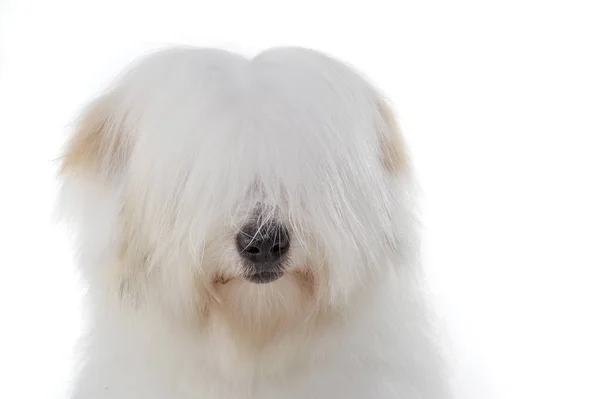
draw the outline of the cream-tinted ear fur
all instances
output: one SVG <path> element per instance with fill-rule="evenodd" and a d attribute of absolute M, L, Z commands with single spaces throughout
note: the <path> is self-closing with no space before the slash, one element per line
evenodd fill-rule
<path fill-rule="evenodd" d="M 60 168 L 60 174 L 70 173 L 87 174 L 97 178 L 109 178 L 119 172 L 127 162 L 130 152 L 129 135 L 125 128 L 124 118 L 115 116 L 113 112 L 114 107 L 109 95 L 104 95 L 91 103 L 83 112 L 77 122 L 75 133 L 67 145 Z"/>
<path fill-rule="evenodd" d="M 132 283 L 133 276 L 138 273 L 139 266 L 136 262 L 123 263 L 119 257 L 131 256 L 130 243 L 124 241 L 123 205 L 121 190 L 121 177 L 131 155 L 132 129 L 127 127 L 127 114 L 119 111 L 118 103 L 115 102 L 115 93 L 107 93 L 94 100 L 81 112 L 72 135 L 66 146 L 60 162 L 59 175 L 61 182 L 61 192 L 57 209 L 59 217 L 73 229 L 79 264 L 86 280 L 95 281 L 95 285 L 90 287 L 108 295 L 118 290 L 125 291 Z"/>
<path fill-rule="evenodd" d="M 378 100 L 378 112 L 384 125 L 379 130 L 380 135 L 381 155 L 381 161 L 384 168 L 389 174 L 395 174 L 407 170 L 407 157 L 399 126 L 391 106 L 383 99 Z"/>

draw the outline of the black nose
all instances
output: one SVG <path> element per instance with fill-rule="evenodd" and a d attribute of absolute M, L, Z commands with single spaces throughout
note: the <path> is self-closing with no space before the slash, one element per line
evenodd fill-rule
<path fill-rule="evenodd" d="M 283 226 L 279 224 L 267 224 L 249 223 L 243 227 L 236 237 L 237 248 L 242 258 L 246 259 L 249 270 L 248 277 L 251 281 L 258 282 L 269 282 L 274 280 L 281 276 L 283 267 L 282 262 L 289 249 L 290 245 L 289 235 L 287 229 Z"/>

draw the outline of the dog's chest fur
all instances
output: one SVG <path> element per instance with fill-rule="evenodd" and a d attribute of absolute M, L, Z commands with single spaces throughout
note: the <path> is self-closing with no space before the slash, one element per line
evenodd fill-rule
<path fill-rule="evenodd" d="M 272 343 L 268 343 L 259 348 L 248 346 L 233 337 L 225 326 L 217 324 L 201 329 L 200 333 L 184 328 L 166 327 L 162 318 L 133 318 L 126 314 L 95 324 L 104 326 L 92 333 L 87 355 L 89 362 L 81 373 L 74 399 L 129 399 L 134 398 L 157 399 L 208 399 L 351 398 L 443 398 L 443 390 L 437 381 L 436 350 L 419 330 L 410 330 L 409 325 L 417 326 L 423 323 L 418 313 L 389 305 L 402 303 L 407 297 L 390 291 L 390 284 L 356 307 L 354 311 L 309 331 L 289 332 Z M 398 323 L 402 315 L 402 324 Z"/>

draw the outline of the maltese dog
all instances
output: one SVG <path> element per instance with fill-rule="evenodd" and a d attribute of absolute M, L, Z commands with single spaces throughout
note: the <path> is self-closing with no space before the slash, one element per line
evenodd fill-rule
<path fill-rule="evenodd" d="M 61 210 L 74 232 L 78 267 L 87 286 L 88 319 L 81 360 L 71 394 L 74 399 L 437 399 L 449 397 L 442 353 L 422 278 L 410 163 L 391 108 L 381 94 L 353 68 L 316 51 L 297 48 L 274 48 L 249 58 L 222 50 L 183 47 L 160 50 L 137 61 L 83 111 L 61 160 Z"/>

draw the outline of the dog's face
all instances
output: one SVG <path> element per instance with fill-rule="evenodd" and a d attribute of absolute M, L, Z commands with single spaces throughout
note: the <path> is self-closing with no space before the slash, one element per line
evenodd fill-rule
<path fill-rule="evenodd" d="M 320 309 L 344 305 L 358 288 L 383 275 L 406 249 L 411 232 L 403 179 L 407 175 L 406 159 L 392 115 L 376 91 L 352 70 L 316 52 L 298 49 L 270 50 L 250 60 L 217 50 L 179 49 L 160 52 L 141 61 L 85 111 L 62 161 L 66 206 L 76 211 L 82 266 L 92 290 L 140 305 L 163 307 L 173 314 L 241 320 L 250 328 L 268 319 L 277 322 L 311 314 Z"/>

